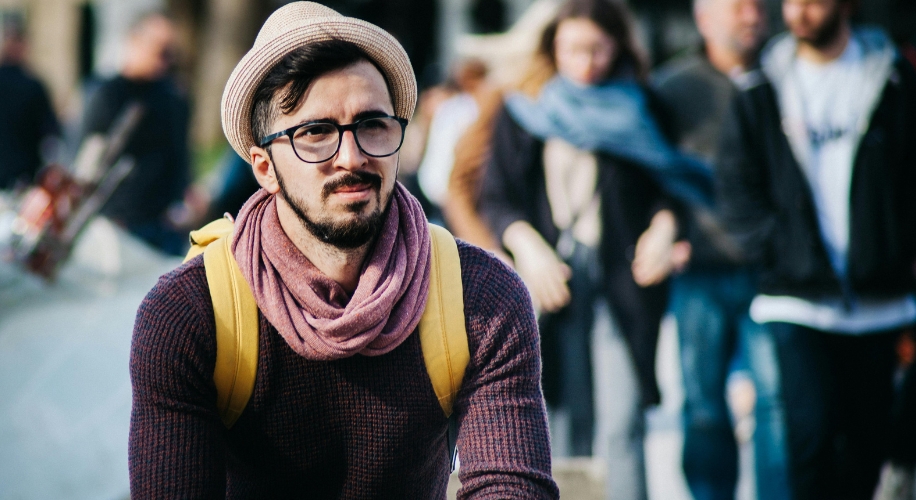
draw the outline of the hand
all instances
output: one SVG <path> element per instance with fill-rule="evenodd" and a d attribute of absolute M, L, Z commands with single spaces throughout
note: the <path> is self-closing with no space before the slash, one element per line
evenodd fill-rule
<path fill-rule="evenodd" d="M 515 270 L 515 264 L 511 256 L 500 248 L 486 249 L 488 248 L 480 247 L 492 252 L 494 256 L 507 265 Z"/>
<path fill-rule="evenodd" d="M 675 241 L 677 230 L 676 221 L 673 214 L 667 210 L 662 210 L 653 217 L 649 227 L 639 238 L 636 245 L 634 260 L 631 267 L 634 279 L 637 284 L 643 287 L 653 286 L 662 282 L 672 273 L 683 271 L 690 259 L 692 248 L 689 242 L 683 241 Z"/>
<path fill-rule="evenodd" d="M 572 270 L 556 254 L 550 246 L 531 225 L 526 222 L 519 221 L 510 225 L 503 234 L 503 242 L 513 255 L 516 270 L 530 291 L 535 307 L 541 312 L 555 312 L 569 303 L 571 297 L 567 282 L 571 278 Z"/>
<path fill-rule="evenodd" d="M 206 189 L 200 185 L 191 185 L 185 191 L 183 201 L 174 203 L 169 208 L 166 215 L 168 223 L 174 228 L 181 230 L 188 230 L 197 228 L 208 221 L 202 220 L 206 214 L 212 200 Z"/>

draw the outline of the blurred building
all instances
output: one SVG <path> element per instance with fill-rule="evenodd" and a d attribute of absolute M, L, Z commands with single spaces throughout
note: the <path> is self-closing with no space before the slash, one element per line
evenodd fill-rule
<path fill-rule="evenodd" d="M 219 119 L 219 101 L 225 81 L 237 61 L 250 46 L 266 15 L 287 0 L 0 0 L 0 13 L 14 11 L 25 16 L 32 52 L 32 68 L 48 85 L 57 108 L 65 120 L 78 116 L 82 86 L 95 75 L 105 76 L 115 72 L 120 59 L 121 41 L 132 19 L 149 10 L 165 9 L 172 13 L 181 28 L 183 50 L 178 68 L 181 79 L 194 99 L 194 139 L 198 146 L 209 146 L 223 142 Z M 363 18 L 390 31 L 402 42 L 412 59 L 422 88 L 438 82 L 457 51 L 458 42 L 470 34 L 485 34 L 504 30 L 521 18 L 536 0 L 318 0 L 344 14 Z M 653 61 L 659 61 L 699 41 L 691 17 L 691 0 L 628 0 L 639 21 L 640 35 Z M 916 30 L 916 0 L 870 0 L 860 3 L 860 20 L 885 26 L 899 39 L 910 39 Z M 779 30 L 779 0 L 767 0 L 774 30 Z"/>

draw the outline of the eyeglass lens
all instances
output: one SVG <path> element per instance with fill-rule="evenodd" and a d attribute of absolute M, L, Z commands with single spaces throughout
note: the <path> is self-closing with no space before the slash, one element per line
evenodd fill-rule
<path fill-rule="evenodd" d="M 399 149 L 402 141 L 403 129 L 400 123 L 396 119 L 385 117 L 362 119 L 355 129 L 354 133 L 358 147 L 368 156 L 381 157 L 391 155 Z M 304 162 L 319 162 L 329 160 L 337 151 L 341 140 L 339 127 L 329 123 L 319 123 L 300 127 L 293 136 L 293 143 L 296 153 Z"/>

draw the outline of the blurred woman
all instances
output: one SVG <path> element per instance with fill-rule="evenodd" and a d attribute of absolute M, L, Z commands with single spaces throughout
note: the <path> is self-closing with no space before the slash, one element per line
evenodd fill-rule
<path fill-rule="evenodd" d="M 638 237 L 650 224 L 673 235 L 678 231 L 675 214 L 682 200 L 706 202 L 712 190 L 703 168 L 678 154 L 667 142 L 653 114 L 653 104 L 643 85 L 646 68 L 634 45 L 628 13 L 620 3 L 608 0 L 569 0 L 542 34 L 538 55 L 520 93 L 507 94 L 494 122 L 486 172 L 482 177 L 479 210 L 511 257 L 540 311 L 546 394 L 556 414 L 568 418 L 568 455 L 599 455 L 608 459 L 608 497 L 641 499 L 646 497 L 643 455 L 644 409 L 660 401 L 654 370 L 659 323 L 667 303 L 667 282 L 641 289 L 633 280 L 632 253 Z"/>

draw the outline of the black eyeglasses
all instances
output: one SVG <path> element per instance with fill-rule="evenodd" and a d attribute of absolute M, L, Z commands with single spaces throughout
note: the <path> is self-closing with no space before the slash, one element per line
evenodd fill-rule
<path fill-rule="evenodd" d="M 259 146 L 264 147 L 280 137 L 287 136 L 297 157 L 302 161 L 308 163 L 320 163 L 331 159 L 337 154 L 345 131 L 351 131 L 360 151 L 370 157 L 386 157 L 398 152 L 403 142 L 405 130 L 408 120 L 393 116 L 377 116 L 358 120 L 350 124 L 342 125 L 329 122 L 309 122 L 297 125 L 262 138 Z"/>

